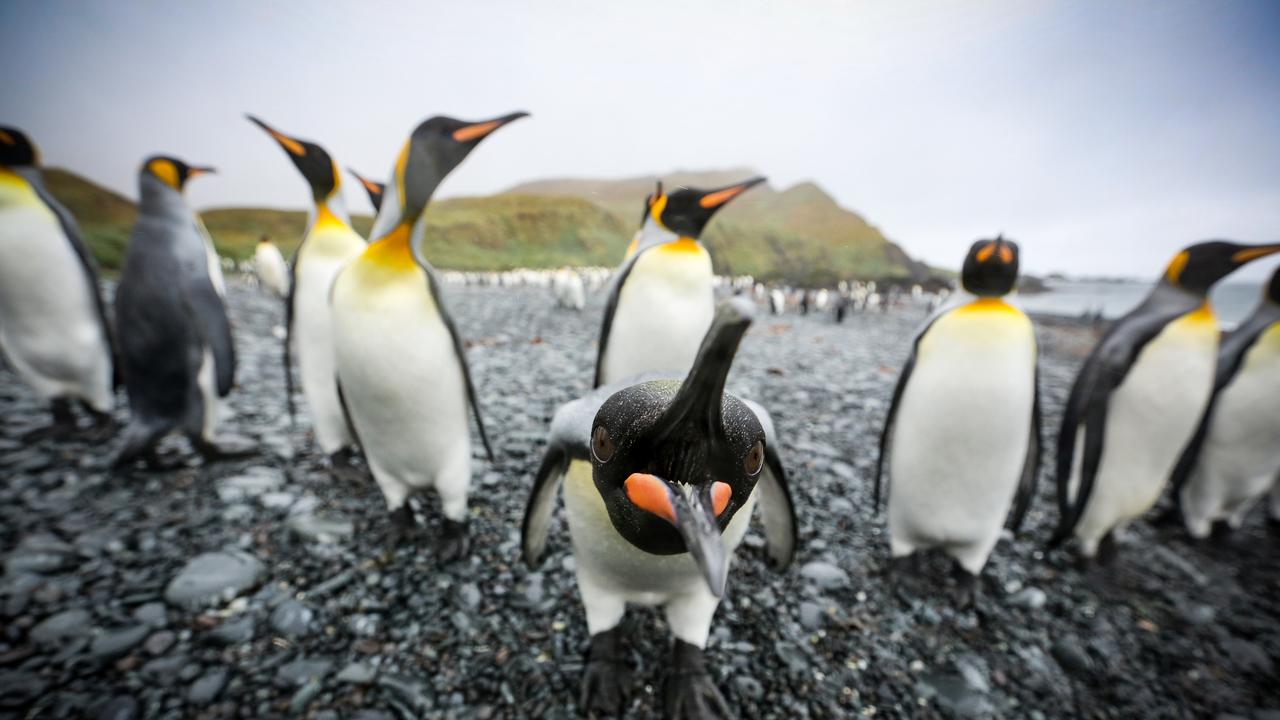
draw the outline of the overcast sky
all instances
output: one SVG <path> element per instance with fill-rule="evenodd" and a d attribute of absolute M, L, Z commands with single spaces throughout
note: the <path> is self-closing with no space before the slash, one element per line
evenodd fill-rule
<path fill-rule="evenodd" d="M 133 196 L 138 161 L 160 150 L 220 168 L 220 175 L 193 183 L 189 195 L 198 207 L 243 205 L 303 208 L 309 195 L 284 153 L 242 116 L 252 111 L 285 131 L 324 144 L 341 164 L 382 178 L 407 134 L 418 121 L 436 113 L 477 120 L 521 108 L 534 115 L 490 137 L 446 183 L 441 195 L 484 194 L 545 176 L 617 177 L 669 170 L 750 166 L 768 175 L 776 188 L 812 178 L 919 258 L 956 268 L 971 240 L 1000 230 L 1021 242 L 1028 271 L 1154 275 L 1181 244 L 1214 235 L 1255 242 L 1280 240 L 1280 2 L 809 2 L 579 1 L 307 4 L 250 2 L 110 2 L 5 2 L 0 8 L 0 123 L 22 126 L 37 140 L 48 164 L 68 167 Z M 348 205 L 367 212 L 365 197 L 348 183 Z"/>

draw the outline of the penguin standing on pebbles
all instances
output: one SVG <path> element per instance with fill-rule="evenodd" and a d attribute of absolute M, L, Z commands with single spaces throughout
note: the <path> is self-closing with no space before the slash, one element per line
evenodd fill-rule
<path fill-rule="evenodd" d="M 766 179 L 759 177 L 715 190 L 683 188 L 667 195 L 659 182 L 654 193 L 647 198 L 643 224 L 610 289 L 606 303 L 597 359 L 594 387 L 623 380 L 640 373 L 654 371 L 682 373 L 689 368 L 714 313 L 714 278 L 710 256 L 698 239 L 713 215 L 730 201 Z"/>
<path fill-rule="evenodd" d="M 405 144 L 397 160 L 367 248 L 338 273 L 331 296 L 339 391 L 391 514 L 389 545 L 393 548 L 411 531 L 414 522 L 408 496 L 428 487 L 439 493 L 445 518 L 439 557 L 443 563 L 462 558 L 469 550 L 467 506 L 471 469 L 471 447 L 467 417 L 469 404 L 488 455 L 493 460 L 465 355 L 463 342 L 444 305 L 440 279 L 421 253 L 428 203 L 442 180 L 483 140 L 499 128 L 528 114 L 521 112 L 482 122 L 468 122 L 438 116 L 419 124 Z"/>
<path fill-rule="evenodd" d="M 113 335 L 99 287 L 97 268 L 73 217 L 45 188 L 35 145 L 16 128 L 0 127 L 0 352 L 21 379 L 51 405 L 54 423 L 26 435 L 28 440 L 74 432 L 77 428 L 73 404 L 79 404 L 95 421 L 89 432 L 94 439 L 106 439 L 115 430 L 110 416 L 119 379 Z"/>
<path fill-rule="evenodd" d="M 620 624 L 628 602 L 663 606 L 676 643 L 662 692 L 666 716 L 678 719 L 723 718 L 731 714 L 705 666 L 704 652 L 712 619 L 724 592 L 732 555 L 746 533 L 755 504 L 761 504 L 769 555 L 776 570 L 789 565 L 795 547 L 795 519 L 770 417 L 762 408 L 725 393 L 724 386 L 735 352 L 753 317 L 753 307 L 746 298 L 731 298 L 720 305 L 684 382 L 654 373 L 600 388 L 558 409 L 524 517 L 522 543 L 525 561 L 534 567 L 543 553 L 557 494 L 562 483 L 578 582 L 592 638 L 578 710 L 618 715 L 623 710 L 629 681 Z"/>
<path fill-rule="evenodd" d="M 1188 531 L 1198 540 L 1207 537 L 1216 521 L 1225 521 L 1231 529 L 1239 529 L 1253 503 L 1267 493 L 1280 469 L 1280 268 L 1273 274 L 1260 302 L 1249 317 L 1222 339 L 1217 361 L 1213 396 L 1198 430 L 1176 467 L 1171 482 Z"/>
<path fill-rule="evenodd" d="M 181 194 L 189 179 L 212 172 L 212 168 L 194 167 L 172 157 L 155 156 L 145 161 L 139 173 L 140 203 L 116 296 L 116 312 L 120 334 L 121 356 L 131 415 L 122 444 L 113 464 L 119 467 L 145 454 L 149 464 L 156 465 L 155 444 L 171 430 L 180 429 L 203 456 L 213 458 L 244 454 L 252 448 L 243 440 L 220 443 L 214 438 L 220 398 L 228 395 L 233 385 L 236 361 L 230 322 L 210 264 L 205 232 Z"/>
<path fill-rule="evenodd" d="M 290 274 L 289 267 L 279 249 L 265 234 L 260 239 L 255 249 L 254 260 L 254 271 L 262 286 L 274 295 L 282 299 L 288 297 Z"/>
<path fill-rule="evenodd" d="M 348 425 L 336 385 L 332 320 L 328 303 L 330 289 L 339 269 L 366 249 L 366 242 L 351 226 L 341 192 L 340 172 L 327 152 L 317 144 L 288 136 L 251 115 L 247 118 L 269 134 L 281 147 L 310 185 L 313 203 L 308 228 L 295 254 L 286 309 L 286 333 L 284 355 L 287 401 L 292 418 L 292 352 L 297 353 L 302 389 L 313 421 L 316 442 L 327 457 L 334 475 L 349 480 L 360 480 L 364 474 L 352 464 L 355 439 Z"/>
<path fill-rule="evenodd" d="M 1060 520 L 1050 546 L 1055 546 L 1074 536 L 1085 561 L 1096 557 L 1105 562 L 1114 556 L 1114 531 L 1149 510 L 1156 502 L 1205 411 L 1214 386 L 1220 332 L 1207 296 L 1212 286 L 1238 268 L 1256 259 L 1280 252 L 1280 244 L 1246 245 L 1224 241 L 1207 241 L 1179 251 L 1143 303 L 1122 318 L 1104 335 L 1080 369 L 1068 398 L 1057 446 L 1057 480 Z"/>
<path fill-rule="evenodd" d="M 875 501 L 879 504 L 882 470 L 887 455 L 890 460 L 888 511 L 892 563 L 896 570 L 919 550 L 942 547 L 956 562 L 961 604 L 972 605 L 978 577 L 995 545 L 1012 506 L 1011 526 L 1017 530 L 1033 497 L 1040 456 L 1040 415 L 1037 374 L 1037 343 L 1030 318 L 1003 298 L 1013 291 L 1018 277 L 1019 251 L 1016 243 L 999 238 L 974 242 L 962 266 L 962 289 L 971 296 L 933 317 L 916 337 L 911 353 L 900 375 L 882 434 L 875 481 Z"/>

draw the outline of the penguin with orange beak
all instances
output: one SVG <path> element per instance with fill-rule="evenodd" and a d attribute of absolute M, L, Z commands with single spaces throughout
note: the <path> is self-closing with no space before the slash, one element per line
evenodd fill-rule
<path fill-rule="evenodd" d="M 641 226 L 610 289 L 606 303 L 595 372 L 594 387 L 617 382 L 644 372 L 684 373 L 689 369 L 714 312 L 714 278 L 711 257 L 698 239 L 714 215 L 728 203 L 756 185 L 765 182 L 764 177 L 755 177 L 736 184 L 710 190 L 682 188 L 667 195 L 660 182 L 647 200 Z"/>
<path fill-rule="evenodd" d="M 482 444 L 493 459 L 466 356 L 464 341 L 447 309 L 440 279 L 422 253 L 429 202 L 440 184 L 487 136 L 528 114 L 519 112 L 475 123 L 438 115 L 419 124 L 401 148 L 372 230 L 369 245 L 337 273 L 330 296 L 338 394 L 391 514 L 387 542 L 392 549 L 411 533 L 415 523 L 409 498 L 430 488 L 439 495 L 444 518 L 437 556 L 443 564 L 465 557 L 470 549 L 468 507 L 472 457 L 468 415 L 473 413 Z"/>
<path fill-rule="evenodd" d="M 543 554 L 557 494 L 563 484 L 578 584 L 586 612 L 591 647 L 578 710 L 615 715 L 622 711 L 629 682 L 620 624 L 628 603 L 662 606 L 676 642 L 662 692 L 666 716 L 681 719 L 725 718 L 731 713 L 707 671 L 704 652 L 713 616 L 726 589 L 730 561 L 747 530 L 754 507 L 760 504 L 770 560 L 775 569 L 784 570 L 792 559 L 796 542 L 794 513 L 770 417 L 764 409 L 725 392 L 725 382 L 740 341 L 751 322 L 755 308 L 745 298 L 731 298 L 720 305 L 684 381 L 657 373 L 642 375 L 634 381 L 605 386 L 561 407 L 553 418 L 548 445 L 524 516 L 522 542 L 525 561 L 534 567 Z"/>

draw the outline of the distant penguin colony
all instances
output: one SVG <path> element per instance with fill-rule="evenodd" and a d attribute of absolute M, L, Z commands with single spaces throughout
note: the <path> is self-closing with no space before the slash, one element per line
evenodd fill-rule
<path fill-rule="evenodd" d="M 340 167 L 324 148 L 248 116 L 279 147 L 308 184 L 310 219 L 289 260 L 265 234 L 241 267 L 285 306 L 283 403 L 292 422 L 309 422 L 315 447 L 337 479 L 378 485 L 387 513 L 385 563 L 418 534 L 413 498 L 429 491 L 438 496 L 442 517 L 432 555 L 438 564 L 466 561 L 471 549 L 472 433 L 495 468 L 501 455 L 490 441 L 464 339 L 445 302 L 452 285 L 531 286 L 568 318 L 603 305 L 597 346 L 581 348 L 583 395 L 556 409 L 525 505 L 520 546 L 530 567 L 544 559 L 558 502 L 563 498 L 577 583 L 590 638 L 577 705 L 581 713 L 621 714 L 632 686 L 622 621 L 629 603 L 661 607 L 674 640 L 659 694 L 667 718 L 731 718 L 705 652 L 715 614 L 730 585 L 732 561 L 759 507 L 766 557 L 784 572 L 801 548 L 789 482 L 806 483 L 783 463 L 787 436 L 764 407 L 729 390 L 728 376 L 741 344 L 779 342 L 772 331 L 747 334 L 757 313 L 824 315 L 856 334 L 859 314 L 914 306 L 929 313 L 910 342 L 883 422 L 871 491 L 885 502 L 890 583 L 907 581 L 920 553 L 937 550 L 953 562 L 959 607 L 975 605 L 979 578 L 1006 528 L 1017 533 L 1034 500 L 1040 473 L 1043 423 L 1035 325 L 1016 303 L 1022 248 L 1002 235 L 971 244 L 955 289 L 849 280 L 832 287 L 791 287 L 748 275 L 719 278 L 700 238 L 718 211 L 766 180 L 760 176 L 715 189 L 657 186 L 642 204 L 639 226 L 616 269 L 601 268 L 518 269 L 500 273 L 436 270 L 423 243 L 435 191 L 485 138 L 528 114 L 519 112 L 477 122 L 434 116 L 414 127 L 392 162 L 385 185 L 352 172 L 377 213 L 367 241 L 353 228 L 343 199 Z M 236 386 L 236 349 L 223 272 L 212 238 L 183 195 L 190 181 L 214 171 L 164 154 L 146 158 L 138 171 L 139 207 L 110 312 L 96 266 L 75 220 L 44 186 L 36 145 L 16 128 L 0 127 L 0 349 L 5 363 L 51 410 L 53 423 L 26 434 L 28 442 L 70 434 L 106 441 L 115 434 L 116 389 L 123 385 L 129 417 L 109 462 L 120 473 L 165 466 L 160 441 L 176 432 L 207 461 L 255 453 L 252 442 L 219 430 L 223 403 Z M 1083 565 L 1115 557 L 1117 534 L 1168 496 L 1193 539 L 1240 526 L 1250 509 L 1261 505 L 1274 523 L 1280 516 L 1280 269 L 1247 320 L 1223 335 L 1208 298 L 1213 285 L 1246 264 L 1280 252 L 1280 244 L 1248 245 L 1218 239 L 1188 246 L 1173 257 L 1144 301 L 1103 333 L 1074 378 L 1060 425 L 1053 460 L 1059 521 L 1049 547 L 1072 543 Z M 295 361 L 306 411 L 298 421 L 292 385 Z"/>

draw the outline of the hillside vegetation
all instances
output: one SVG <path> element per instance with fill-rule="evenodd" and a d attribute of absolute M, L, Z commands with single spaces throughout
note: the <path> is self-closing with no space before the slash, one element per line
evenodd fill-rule
<path fill-rule="evenodd" d="M 519 267 L 555 267 L 565 265 L 616 265 L 638 224 L 643 198 L 653 189 L 654 177 L 619 180 L 550 180 L 525 184 L 495 196 L 441 200 L 431 204 L 425 254 L 438 267 L 467 270 L 501 270 Z M 745 273 L 802 284 L 829 283 L 840 278 L 922 277 L 928 272 L 860 216 L 841 207 L 815 183 L 804 183 L 779 191 L 762 184 L 736 200 L 715 217 L 703 238 L 721 273 Z M 45 173 L 48 189 L 74 213 L 96 258 L 108 270 L 119 269 L 136 211 L 133 201 L 73 173 L 49 168 Z M 258 239 L 266 234 L 287 253 L 293 252 L 305 228 L 306 212 L 263 208 L 215 208 L 200 213 L 222 255 L 238 259 L 249 258 Z M 683 185 L 714 188 L 754 175 L 749 169 L 708 173 L 675 173 L 663 178 L 669 189 Z M 351 221 L 356 231 L 367 235 L 373 219 L 366 215 L 355 215 Z"/>

